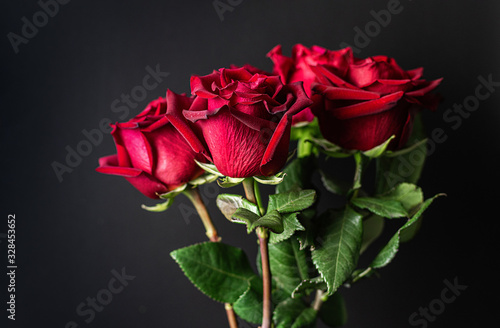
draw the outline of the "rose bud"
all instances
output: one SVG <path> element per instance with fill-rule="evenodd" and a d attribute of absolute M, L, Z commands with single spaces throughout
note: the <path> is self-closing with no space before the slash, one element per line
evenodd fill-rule
<path fill-rule="evenodd" d="M 188 111 L 183 111 L 183 117 L 194 123 L 201 133 L 204 146 L 201 150 L 223 175 L 235 178 L 242 178 L 256 176 L 270 176 L 279 172 L 286 162 L 288 155 L 292 117 L 311 104 L 300 82 L 284 85 L 278 76 L 270 76 L 258 73 L 251 73 L 246 68 L 226 69 L 222 68 L 206 76 L 191 76 L 191 91 L 196 97 Z M 181 129 L 179 123 L 179 129 L 187 139 L 192 139 L 196 133 L 186 125 Z"/>
<path fill-rule="evenodd" d="M 321 102 L 316 103 L 313 107 L 314 114 L 318 116 L 320 129 L 323 137 L 333 143 L 346 149 L 363 150 L 369 150 L 383 143 L 393 135 L 396 137 L 389 142 L 388 149 L 399 149 L 405 145 L 411 133 L 415 114 L 423 108 L 436 109 L 440 99 L 437 95 L 429 93 L 439 85 L 442 79 L 428 81 L 421 79 L 423 72 L 423 67 L 406 71 L 399 67 L 394 59 L 384 56 L 376 56 L 363 59 L 354 58 L 351 51 L 347 48 L 346 52 L 351 55 L 344 69 L 338 69 L 329 65 L 317 65 L 312 67 L 316 75 L 318 82 L 313 83 L 312 90 L 323 97 Z"/>
<path fill-rule="evenodd" d="M 158 195 L 168 192 L 200 176 L 204 172 L 193 160 L 204 161 L 204 157 L 196 153 L 170 121 L 168 113 L 175 109 L 181 110 L 189 108 L 194 99 L 181 95 L 176 94 L 168 90 L 166 99 L 160 98 L 151 102 L 145 110 L 128 122 L 114 124 L 112 133 L 117 149 L 117 154 L 101 158 L 99 162 L 100 166 L 96 170 L 101 173 L 123 176 L 136 188 L 145 195 L 151 198 L 159 198 Z"/>
<path fill-rule="evenodd" d="M 335 71 L 341 71 L 347 69 L 347 63 L 351 56 L 350 48 L 337 51 L 331 51 L 318 46 L 313 46 L 309 48 L 297 43 L 292 49 L 292 57 L 283 56 L 281 45 L 275 46 L 267 55 L 274 63 L 273 73 L 279 75 L 284 83 L 290 83 L 302 81 L 307 95 L 315 102 L 319 102 L 321 97 L 317 97 L 313 93 L 311 87 L 314 82 L 320 82 L 314 70 L 314 66 L 321 65 L 325 65 Z M 293 126 L 310 122 L 315 118 L 309 107 L 293 117 Z"/>

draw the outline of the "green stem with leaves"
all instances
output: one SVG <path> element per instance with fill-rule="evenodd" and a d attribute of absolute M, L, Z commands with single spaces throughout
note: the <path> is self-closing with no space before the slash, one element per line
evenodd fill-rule
<path fill-rule="evenodd" d="M 196 209 L 198 214 L 201 219 L 206 231 L 206 234 L 210 241 L 214 242 L 218 242 L 222 239 L 218 235 L 218 233 L 212 221 L 209 213 L 204 202 L 203 201 L 199 192 L 198 187 L 193 189 L 189 189 L 183 192 L 190 200 Z M 225 303 L 225 308 L 230 328 L 238 328 L 238 323 L 232 305 L 229 303 Z"/>
<path fill-rule="evenodd" d="M 261 328 L 272 328 L 272 310 L 271 289 L 272 282 L 269 258 L 268 244 L 269 240 L 269 233 L 267 228 L 259 227 L 255 230 L 259 240 L 262 269 L 263 289 L 263 315 Z M 258 184 L 251 177 L 243 181 L 246 198 L 258 206 L 261 215 L 264 215 L 264 209 L 262 205 Z"/>

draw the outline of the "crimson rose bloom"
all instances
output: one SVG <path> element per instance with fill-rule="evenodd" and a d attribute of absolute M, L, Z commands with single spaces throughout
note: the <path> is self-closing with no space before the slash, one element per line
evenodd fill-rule
<path fill-rule="evenodd" d="M 283 84 L 278 76 L 271 76 L 259 73 L 251 73 L 246 68 L 222 69 L 205 76 L 191 76 L 191 91 L 196 97 L 188 111 L 183 111 L 183 118 L 195 123 L 200 132 L 194 131 L 186 125 L 181 129 L 182 117 L 178 116 L 179 129 L 188 141 L 199 137 L 204 143 L 202 151 L 223 175 L 236 178 L 259 176 L 269 176 L 277 173 L 285 164 L 288 154 L 292 116 L 311 104 L 300 82 L 287 85 Z"/>
<path fill-rule="evenodd" d="M 166 193 L 200 176 L 204 171 L 195 163 L 194 159 L 204 161 L 203 156 L 195 153 L 192 148 L 184 138 L 176 129 L 171 121 L 175 121 L 170 112 L 176 110 L 181 111 L 190 107 L 193 99 L 182 95 L 178 95 L 168 90 L 166 99 L 160 98 L 151 102 L 144 111 L 126 123 L 116 123 L 113 127 L 112 135 L 114 138 L 117 149 L 117 154 L 101 158 L 99 162 L 100 166 L 96 170 L 102 173 L 123 176 L 136 188 L 145 195 L 151 198 L 158 198 L 158 194 Z"/>
<path fill-rule="evenodd" d="M 368 150 L 384 142 L 393 135 L 397 136 L 389 143 L 389 149 L 397 149 L 403 147 L 407 141 L 412 129 L 414 116 L 422 108 L 436 109 L 439 102 L 439 96 L 429 93 L 439 85 L 442 79 L 428 81 L 421 79 L 423 68 L 419 68 L 407 71 L 403 70 L 393 59 L 385 56 L 376 56 L 363 59 L 355 58 L 350 48 L 339 50 L 346 54 L 347 65 L 341 66 L 319 64 L 311 67 L 316 74 L 317 81 L 312 84 L 313 92 L 323 96 L 322 101 L 317 103 L 313 107 L 314 114 L 318 116 L 320 128 L 324 138 L 346 149 Z"/>
<path fill-rule="evenodd" d="M 267 55 L 274 63 L 273 73 L 279 75 L 284 83 L 290 83 L 299 81 L 303 82 L 304 88 L 307 95 L 315 102 L 319 102 L 321 97 L 316 97 L 313 93 L 311 88 L 313 83 L 320 81 L 314 68 L 319 65 L 324 65 L 335 70 L 343 70 L 347 69 L 349 60 L 352 55 L 350 49 L 346 49 L 337 51 L 330 51 L 324 48 L 317 46 L 313 46 L 309 48 L 297 43 L 292 50 L 292 57 L 287 57 L 283 55 L 281 45 L 278 45 L 270 51 Z M 293 125 L 304 122 L 310 122 L 315 118 L 310 108 L 308 108 L 293 117 Z"/>

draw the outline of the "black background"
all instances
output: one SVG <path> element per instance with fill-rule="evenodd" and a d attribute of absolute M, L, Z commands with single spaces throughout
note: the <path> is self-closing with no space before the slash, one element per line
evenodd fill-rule
<path fill-rule="evenodd" d="M 232 11 L 223 12 L 222 21 L 210 1 L 91 1 L 74 0 L 61 7 L 16 54 L 7 37 L 9 31 L 21 35 L 24 17 L 31 21 L 40 8 L 35 0 L 4 2 L 0 11 L 2 35 L 1 140 L 1 233 L 7 232 L 7 214 L 16 214 L 16 323 L 7 320 L 6 237 L 0 234 L 1 262 L 1 327 L 63 327 L 71 320 L 83 327 L 227 327 L 223 306 L 207 298 L 192 286 L 169 255 L 172 250 L 205 240 L 202 226 L 195 215 L 181 215 L 190 205 L 182 195 L 167 213 L 148 213 L 140 208 L 141 203 L 153 204 L 122 179 L 95 173 L 98 158 L 115 152 L 112 138 L 107 134 L 60 183 L 51 165 L 55 161 L 65 164 L 68 146 L 74 150 L 85 137 L 81 130 L 98 129 L 102 119 L 119 120 L 120 113 L 112 112 L 111 103 L 142 83 L 147 66 L 169 73 L 126 118 L 136 115 L 149 101 L 165 94 L 167 87 L 178 93 L 189 92 L 189 76 L 209 74 L 214 68 L 247 63 L 270 71 L 272 65 L 265 53 L 280 43 L 288 56 L 294 43 L 338 49 L 342 41 L 355 46 L 355 27 L 362 29 L 375 19 L 370 12 L 385 9 L 390 1 L 298 1 L 233 1 Z M 428 327 L 479 327 L 494 317 L 497 277 L 493 266 L 499 256 L 493 255 L 499 179 L 498 89 L 455 128 L 443 118 L 444 111 L 475 93 L 479 75 L 500 82 L 498 27 L 499 1 L 401 0 L 402 12 L 391 16 L 391 22 L 376 33 L 357 55 L 361 57 L 382 54 L 394 57 L 403 68 L 425 67 L 424 79 L 445 78 L 438 90 L 445 98 L 437 113 L 424 112 L 424 121 L 428 132 L 442 127 L 448 138 L 437 145 L 429 157 L 420 183 L 427 197 L 444 191 L 449 197 L 438 199 L 428 211 L 421 232 L 413 242 L 404 245 L 393 263 L 381 271 L 381 276 L 341 290 L 349 312 L 348 327 L 406 327 L 411 314 L 441 296 L 445 279 L 469 286 Z M 78 305 L 107 286 L 115 269 L 136 277 L 88 324 L 75 312 Z M 255 235 L 247 235 L 242 226 L 231 224 L 219 215 L 214 198 L 215 186 L 201 188 L 224 242 L 245 248 L 252 262 L 256 252 Z"/>

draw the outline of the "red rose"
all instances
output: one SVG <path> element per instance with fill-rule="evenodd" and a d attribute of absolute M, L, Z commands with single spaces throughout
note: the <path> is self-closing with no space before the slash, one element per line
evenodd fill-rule
<path fill-rule="evenodd" d="M 118 123 L 114 125 L 112 133 L 117 149 L 117 154 L 101 158 L 99 161 L 100 165 L 96 170 L 102 173 L 123 176 L 135 187 L 145 195 L 151 198 L 158 198 L 158 194 L 166 193 L 182 185 L 203 174 L 203 170 L 195 163 L 194 159 L 204 161 L 203 156 L 196 154 L 186 140 L 176 129 L 170 120 L 172 111 L 186 109 L 192 104 L 193 99 L 167 91 L 167 99 L 160 98 L 150 103 L 144 111 L 126 123 Z"/>
<path fill-rule="evenodd" d="M 406 71 L 399 67 L 394 59 L 384 56 L 376 56 L 363 59 L 354 58 L 350 49 L 343 49 L 350 56 L 347 61 L 347 65 L 341 69 L 327 65 L 319 64 L 310 68 L 315 72 L 318 82 L 313 83 L 312 88 L 315 93 L 323 96 L 322 101 L 317 103 L 313 107 L 314 114 L 318 116 L 320 129 L 324 138 L 346 149 L 368 150 L 384 142 L 392 136 L 397 136 L 389 143 L 389 149 L 397 149 L 404 146 L 411 132 L 415 113 L 423 108 L 436 109 L 439 101 L 439 96 L 429 93 L 438 86 L 442 79 L 428 81 L 421 79 L 423 68 Z"/>
<path fill-rule="evenodd" d="M 179 130 L 191 141 L 197 134 L 204 144 L 201 150 L 223 175 L 236 178 L 256 176 L 269 176 L 277 173 L 285 164 L 288 154 L 292 116 L 311 104 L 300 83 L 284 85 L 278 76 L 273 76 L 257 73 L 250 73 L 246 68 L 222 69 L 205 76 L 192 76 L 191 81 L 191 91 L 196 97 L 189 110 L 183 112 L 183 118 L 195 123 L 200 132 L 193 131 L 187 124 L 181 127 L 182 118 L 177 116 Z"/>
<path fill-rule="evenodd" d="M 345 49 L 337 51 L 330 51 L 324 48 L 317 46 L 309 48 L 297 43 L 292 50 L 292 58 L 282 55 L 281 45 L 279 45 L 272 49 L 267 55 L 273 61 L 274 65 L 273 73 L 278 74 L 284 83 L 291 83 L 299 81 L 303 82 L 304 88 L 307 95 L 314 101 L 319 101 L 319 98 L 314 96 L 311 87 L 314 82 L 319 82 L 314 66 L 323 65 L 328 67 L 332 70 L 341 74 L 347 67 L 348 61 L 351 57 L 352 53 L 350 49 Z M 303 122 L 310 122 L 315 118 L 309 107 L 293 117 L 293 125 Z"/>

